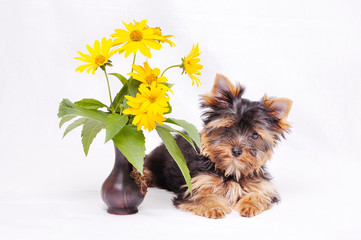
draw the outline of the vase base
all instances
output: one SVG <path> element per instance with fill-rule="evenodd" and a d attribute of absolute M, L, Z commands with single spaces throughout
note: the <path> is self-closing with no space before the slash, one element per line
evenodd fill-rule
<path fill-rule="evenodd" d="M 128 209 L 112 208 L 108 208 L 107 211 L 108 213 L 116 215 L 127 215 L 134 214 L 138 212 L 138 209 L 136 208 L 132 209 Z"/>

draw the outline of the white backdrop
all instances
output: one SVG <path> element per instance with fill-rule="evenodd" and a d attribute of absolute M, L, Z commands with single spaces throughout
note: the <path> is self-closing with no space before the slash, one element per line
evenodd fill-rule
<path fill-rule="evenodd" d="M 295 1 L 286 0 L 266 1 L 205 1 L 185 0 L 181 1 L 113 0 L 0 0 L 0 117 L 0 235 L 2 239 L 120 239 L 125 236 L 158 238 L 211 238 L 216 237 L 286 239 L 361 239 L 359 216 L 361 212 L 360 175 L 361 161 L 360 157 L 361 109 L 358 100 L 361 89 L 361 1 L 323 1 L 317 0 Z M 269 96 L 289 97 L 295 102 L 289 117 L 294 127 L 292 131 L 277 149 L 269 167 L 282 200 L 278 206 L 252 219 L 242 218 L 235 212 L 221 220 L 210 220 L 177 210 L 171 204 L 172 194 L 162 190 L 151 189 L 140 207 L 140 213 L 132 216 L 111 216 L 105 212 L 105 207 L 100 198 L 100 187 L 112 168 L 114 155 L 112 143 L 104 144 L 105 133 L 100 133 L 91 146 L 88 157 L 83 154 L 79 129 L 62 139 L 63 130 L 58 129 L 57 107 L 63 97 L 74 101 L 90 97 L 108 102 L 106 83 L 100 70 L 94 75 L 74 72 L 80 62 L 73 59 L 78 51 L 87 51 L 84 46 L 111 34 L 117 28 L 123 28 L 122 21 L 129 22 L 134 19 L 138 21 L 146 18 L 151 26 L 161 26 L 163 33 L 175 35 L 177 47 L 171 48 L 165 45 L 161 52 L 152 51 L 151 66 L 163 68 L 178 63 L 190 50 L 193 43 L 199 43 L 201 51 L 201 62 L 204 66 L 201 77 L 202 87 L 191 87 L 191 80 L 176 70 L 169 70 L 168 79 L 175 84 L 172 100 L 173 110 L 172 117 L 185 119 L 201 129 L 199 95 L 210 90 L 216 73 L 222 73 L 234 82 L 239 82 L 247 87 L 245 97 L 258 101 L 266 92 Z M 116 55 L 112 71 L 126 73 L 129 69 L 131 59 Z M 147 153 L 160 143 L 159 139 L 152 133 L 147 135 Z M 120 87 L 116 79 L 110 79 L 114 95 Z"/>

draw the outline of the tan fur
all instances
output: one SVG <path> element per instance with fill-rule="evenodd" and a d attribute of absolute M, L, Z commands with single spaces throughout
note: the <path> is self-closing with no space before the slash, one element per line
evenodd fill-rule
<path fill-rule="evenodd" d="M 207 124 L 207 128 L 212 129 L 216 128 L 220 128 L 229 127 L 233 125 L 235 121 L 233 118 L 229 117 L 230 118 L 225 118 L 216 120 L 211 122 Z"/>
<path fill-rule="evenodd" d="M 202 155 L 209 156 L 211 161 L 215 163 L 216 168 L 223 170 L 224 170 L 226 176 L 234 175 L 238 179 L 239 179 L 246 168 L 242 163 L 238 161 L 234 161 L 233 157 L 231 156 L 231 152 L 226 150 L 230 147 L 227 145 L 225 146 L 221 144 L 218 145 L 217 148 L 209 144 L 209 139 L 204 131 L 201 132 L 202 150 Z M 221 162 L 217 162 L 211 157 L 214 156 L 220 155 L 220 152 L 222 152 L 222 157 L 223 157 Z M 219 153 L 215 153 L 217 151 L 219 151 Z M 244 158 L 245 154 L 243 154 Z"/>
<path fill-rule="evenodd" d="M 266 195 L 272 194 L 271 195 L 275 193 L 275 191 L 270 181 L 258 179 L 245 178 L 242 183 L 244 193 L 248 194 L 249 193 L 258 193 Z"/>
<path fill-rule="evenodd" d="M 233 175 L 235 176 L 238 181 L 242 175 L 247 175 L 253 172 L 255 168 L 262 166 L 256 162 L 255 159 L 246 148 L 243 148 L 243 152 L 241 156 L 239 159 L 235 161 L 233 156 L 232 158 L 231 153 L 225 158 L 221 161 L 222 162 L 215 165 L 220 169 L 224 170 L 226 178 L 227 177 Z"/>
<path fill-rule="evenodd" d="M 285 120 L 281 120 L 279 123 L 279 124 L 281 131 L 287 131 L 292 128 L 291 124 L 287 121 Z"/>
<path fill-rule="evenodd" d="M 226 213 L 227 214 L 231 212 L 231 208 L 229 206 L 227 199 L 218 195 L 208 195 L 203 197 L 199 197 L 197 200 L 185 203 L 179 204 L 177 208 L 192 212 L 197 215 L 215 219 L 224 217 Z"/>
<path fill-rule="evenodd" d="M 234 181 L 228 181 L 226 184 L 226 189 L 224 193 L 225 196 L 229 202 L 232 207 L 244 194 L 244 192 L 240 184 Z"/>
<path fill-rule="evenodd" d="M 226 196 L 232 195 L 232 192 L 228 193 L 227 185 L 223 184 L 223 179 L 217 176 L 213 176 L 205 174 L 201 174 L 191 179 L 192 183 L 193 195 L 189 198 L 187 202 L 182 204 L 178 205 L 178 208 L 190 211 L 197 215 L 203 216 L 211 218 L 221 218 L 226 214 L 231 212 L 230 202 Z M 190 195 L 189 189 L 185 193 L 185 195 Z"/>
<path fill-rule="evenodd" d="M 281 103 L 285 105 L 286 107 L 285 111 L 280 115 L 276 112 L 270 113 L 277 116 L 280 120 L 278 124 L 280 127 L 281 128 L 277 131 L 279 132 L 286 131 L 290 129 L 291 127 L 291 125 L 287 120 L 289 113 L 293 104 L 293 101 L 287 98 L 283 98 L 269 99 L 266 94 L 263 98 L 264 104 L 264 105 L 272 109 L 274 109 L 276 105 Z"/>
<path fill-rule="evenodd" d="M 228 89 L 233 95 L 235 95 L 237 94 L 236 89 L 229 79 L 225 76 L 221 74 L 217 73 L 216 76 L 211 93 L 212 93 L 213 96 L 216 96 L 220 94 L 218 91 L 220 89 L 224 87 L 220 87 L 220 82 L 225 82 Z"/>
<path fill-rule="evenodd" d="M 264 164 L 269 160 L 272 158 L 273 152 L 270 150 L 268 150 L 263 156 L 262 160 L 261 161 L 262 164 Z M 260 165 L 259 167 L 261 167 Z"/>
<path fill-rule="evenodd" d="M 145 168 L 143 170 L 143 177 L 148 187 L 154 187 L 154 184 L 152 183 L 152 179 L 154 179 L 153 176 L 153 174 L 149 169 Z"/>
<path fill-rule="evenodd" d="M 212 94 L 208 93 L 210 94 L 204 94 L 202 97 L 204 102 L 209 105 L 217 105 L 219 102 L 219 100 L 215 99 Z"/>
<path fill-rule="evenodd" d="M 193 212 L 194 214 L 211 218 L 220 218 L 231 211 L 231 208 L 239 212 L 242 216 L 249 217 L 255 216 L 261 212 L 270 208 L 272 203 L 272 198 L 279 196 L 273 188 L 270 182 L 262 179 L 246 178 L 242 181 L 242 186 L 237 182 L 231 180 L 225 182 L 221 177 L 204 174 L 200 174 L 193 178 L 192 181 L 193 194 L 191 197 L 188 189 L 184 194 L 190 196 L 185 203 L 181 203 L 177 208 Z"/>
<path fill-rule="evenodd" d="M 251 217 L 255 216 L 271 207 L 271 203 L 269 202 L 267 198 L 260 194 L 255 193 L 251 193 L 243 197 L 240 201 L 235 204 L 232 208 L 240 213 L 241 216 L 246 217 Z"/>
<path fill-rule="evenodd" d="M 264 180 L 260 181 L 256 181 L 248 179 L 245 179 L 243 183 L 243 191 L 244 195 L 239 201 L 232 205 L 232 209 L 236 210 L 236 211 L 240 212 L 241 216 L 248 217 L 252 217 L 272 207 L 272 199 L 276 197 L 279 198 L 278 193 L 274 189 L 272 185 L 269 181 Z"/>
<path fill-rule="evenodd" d="M 222 97 L 222 95 L 219 91 L 219 89 L 223 89 L 229 91 L 235 96 L 239 93 L 240 89 L 241 89 L 239 85 L 235 87 L 228 78 L 221 74 L 217 74 L 214 82 L 213 87 L 211 92 L 203 95 L 202 97 L 203 99 L 206 104 L 215 105 L 223 104 L 221 100 L 220 102 L 216 97 Z M 224 85 L 221 84 L 226 84 Z"/>
<path fill-rule="evenodd" d="M 207 136 L 204 130 L 200 133 L 200 136 L 202 145 L 201 154 L 205 156 L 210 156 L 211 152 L 210 153 L 211 148 L 209 142 L 210 139 Z"/>
<path fill-rule="evenodd" d="M 197 198 L 196 194 L 215 194 L 222 195 L 223 191 L 223 187 L 224 187 L 222 178 L 219 177 L 206 174 L 201 174 L 192 178 L 191 180 L 193 192 L 194 197 L 193 195 L 192 197 Z M 186 195 L 190 194 L 189 189 L 185 192 L 185 196 Z"/>
<path fill-rule="evenodd" d="M 237 161 L 235 161 L 233 156 L 231 156 L 231 152 L 228 145 L 224 145 L 220 144 L 215 147 L 208 143 L 212 139 L 208 137 L 204 130 L 201 132 L 202 150 L 202 155 L 208 156 L 211 161 L 215 163 L 216 168 L 220 169 L 224 171 L 226 177 L 233 175 L 239 180 L 242 175 L 248 175 L 254 171 L 261 168 L 272 156 L 272 152 L 270 150 L 263 155 L 254 157 L 250 152 L 250 150 L 246 147 L 243 148 L 243 153 Z M 274 139 L 271 135 L 265 131 L 259 130 L 261 137 L 272 141 L 275 145 Z M 216 162 L 211 156 L 222 156 L 222 162 Z M 237 146 L 242 144 L 238 143 Z"/>
<path fill-rule="evenodd" d="M 272 134 L 272 132 L 267 131 L 262 128 L 256 128 L 255 131 L 256 132 L 260 135 L 263 140 L 267 141 L 267 142 L 272 144 L 272 146 L 273 148 L 276 144 L 275 140 L 275 136 L 274 135 L 276 134 Z"/>

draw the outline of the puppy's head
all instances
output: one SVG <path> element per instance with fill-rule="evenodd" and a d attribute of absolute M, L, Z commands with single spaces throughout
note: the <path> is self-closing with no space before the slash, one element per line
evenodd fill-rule
<path fill-rule="evenodd" d="M 216 168 L 223 170 L 226 176 L 233 176 L 238 179 L 243 175 L 247 175 L 255 171 L 260 171 L 262 166 L 271 158 L 273 149 L 282 136 L 290 129 L 290 125 L 287 121 L 287 117 L 292 105 L 292 101 L 285 98 L 281 98 L 269 99 L 266 95 L 259 101 L 253 101 L 243 98 L 244 88 L 239 85 L 235 86 L 223 75 L 217 74 L 212 91 L 202 96 L 201 106 L 204 110 L 203 116 L 204 128 L 201 133 L 202 147 L 202 154 L 208 156 L 211 161 L 215 163 Z"/>

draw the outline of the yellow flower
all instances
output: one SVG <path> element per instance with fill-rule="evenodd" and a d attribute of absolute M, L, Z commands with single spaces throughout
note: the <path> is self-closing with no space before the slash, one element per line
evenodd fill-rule
<path fill-rule="evenodd" d="M 200 54 L 198 46 L 199 45 L 198 43 L 195 47 L 194 44 L 191 51 L 185 58 L 182 58 L 182 63 L 181 67 L 188 75 L 192 80 L 192 87 L 196 81 L 197 87 L 199 87 L 200 81 L 195 75 L 201 75 L 200 71 L 198 71 L 204 67 L 200 64 L 197 64 L 201 61 L 199 60 L 201 59 L 197 58 Z"/>
<path fill-rule="evenodd" d="M 132 66 L 134 70 L 137 73 L 132 72 L 127 74 L 131 76 L 135 79 L 141 82 L 146 85 L 152 85 L 153 82 L 155 82 L 157 86 L 159 84 L 157 83 L 162 83 L 167 82 L 167 78 L 163 76 L 159 77 L 160 73 L 160 69 L 158 68 L 151 69 L 148 63 L 146 62 L 144 62 L 144 69 L 142 66 L 133 64 Z"/>
<path fill-rule="evenodd" d="M 162 43 L 166 42 L 167 43 L 172 47 L 176 46 L 175 45 L 175 43 L 174 43 L 167 38 L 174 37 L 173 35 L 162 35 L 162 33 L 160 27 L 156 27 L 152 29 L 154 29 L 154 34 L 163 38 L 159 41 Z"/>
<path fill-rule="evenodd" d="M 157 50 L 161 50 L 161 44 L 155 40 L 162 40 L 162 37 L 158 36 L 154 34 L 154 29 L 150 28 L 145 28 L 147 21 L 148 20 L 144 20 L 140 22 L 131 23 L 127 24 L 123 22 L 127 30 L 120 29 L 116 29 L 115 32 L 111 36 L 115 38 L 114 45 L 119 45 L 125 43 L 119 50 L 121 51 L 125 50 L 125 57 L 129 57 L 130 53 L 136 54 L 138 50 L 146 57 L 151 58 L 150 47 Z"/>
<path fill-rule="evenodd" d="M 162 115 L 169 111 L 168 106 L 169 97 L 166 93 L 166 89 L 159 86 L 157 86 L 153 81 L 152 85 L 148 86 L 142 84 L 139 88 L 139 93 L 134 97 L 126 95 L 125 97 L 128 101 L 127 100 L 127 104 L 131 107 L 124 110 L 122 114 L 135 115 L 132 125 L 137 125 L 137 129 L 139 130 L 143 127 L 150 132 L 151 130 L 156 128 L 156 123 L 163 125 L 163 121 L 167 119 Z"/>
<path fill-rule="evenodd" d="M 105 37 L 101 40 L 101 44 L 97 39 L 94 43 L 94 48 L 93 48 L 88 45 L 86 45 L 89 54 L 85 54 L 78 51 L 78 52 L 81 57 L 75 57 L 75 59 L 88 63 L 83 65 L 82 65 L 77 68 L 76 71 L 82 72 L 86 69 L 88 73 L 92 70 L 92 74 L 94 74 L 98 67 L 103 67 L 101 66 L 110 65 L 111 67 L 111 61 L 108 59 L 118 51 L 116 50 L 111 50 L 109 49 L 113 46 L 113 42 L 112 39 L 106 39 Z"/>

